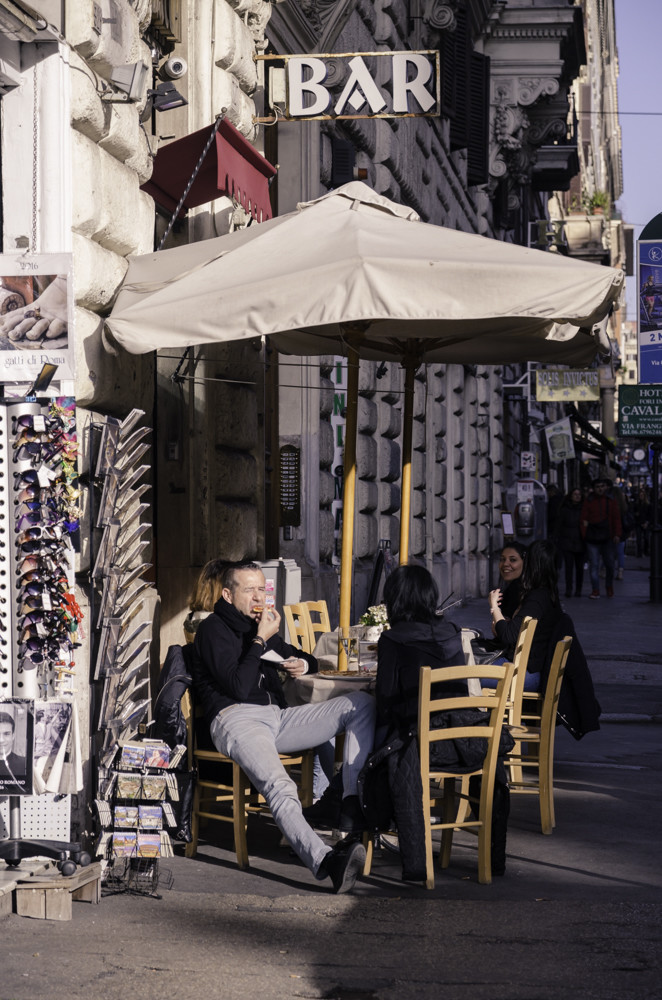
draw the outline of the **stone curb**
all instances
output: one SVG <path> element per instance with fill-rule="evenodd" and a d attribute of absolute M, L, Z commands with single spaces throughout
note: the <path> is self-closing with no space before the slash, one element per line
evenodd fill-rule
<path fill-rule="evenodd" d="M 607 714 L 600 715 L 600 722 L 625 723 L 649 723 L 658 724 L 662 723 L 662 716 L 658 715 L 651 715 L 631 713 L 615 713 Z"/>

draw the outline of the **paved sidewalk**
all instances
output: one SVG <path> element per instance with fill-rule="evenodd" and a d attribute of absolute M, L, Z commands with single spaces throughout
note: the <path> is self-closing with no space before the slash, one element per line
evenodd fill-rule
<path fill-rule="evenodd" d="M 175 880 L 170 890 L 162 882 L 158 898 L 123 894 L 103 898 L 99 906 L 75 902 L 71 922 L 31 920 L 13 915 L 0 920 L 3 959 L 0 1000 L 71 1000 L 95 998 L 156 1000 L 183 990 L 189 998 L 236 1000 L 248 998 L 322 998 L 342 1000 L 470 1000 L 559 1000 L 571 996 L 587 1000 L 661 1000 L 661 952 L 660 790 L 662 693 L 662 606 L 649 603 L 648 566 L 630 558 L 613 600 L 570 599 L 566 603 L 588 658 L 603 711 L 602 728 L 576 743 L 563 728 L 558 731 L 555 775 L 557 827 L 549 838 L 539 832 L 536 797 L 513 797 L 508 839 L 508 872 L 485 887 L 476 882 L 476 840 L 457 835 L 450 868 L 438 874 L 433 892 L 401 882 L 397 856 L 378 853 L 370 879 L 360 881 L 353 896 L 335 897 L 325 883 L 316 882 L 291 854 L 267 819 L 252 819 L 249 828 L 250 871 L 237 870 L 228 829 L 208 830 L 214 842 L 202 842 L 196 860 L 177 856 L 160 862 Z M 453 610 L 457 623 L 489 627 L 486 598 Z"/>

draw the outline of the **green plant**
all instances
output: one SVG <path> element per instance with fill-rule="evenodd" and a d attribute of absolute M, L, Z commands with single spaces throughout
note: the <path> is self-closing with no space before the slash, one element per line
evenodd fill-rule
<path fill-rule="evenodd" d="M 591 210 L 602 208 L 603 210 L 608 211 L 610 207 L 610 198 L 607 192 L 600 190 L 596 190 L 589 198 L 589 206 Z"/>

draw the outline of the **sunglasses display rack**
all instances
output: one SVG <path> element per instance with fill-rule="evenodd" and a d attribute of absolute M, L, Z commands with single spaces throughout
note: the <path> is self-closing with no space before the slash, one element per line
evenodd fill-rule
<path fill-rule="evenodd" d="M 0 700 L 26 705 L 27 712 L 34 712 L 36 704 L 71 703 L 74 694 L 75 654 L 82 615 L 75 597 L 75 555 L 79 525 L 75 404 L 72 397 L 41 399 L 34 397 L 0 401 Z M 42 794 L 15 794 L 3 802 L 8 811 L 3 820 L 10 837 L 0 840 L 0 857 L 12 864 L 38 853 L 58 859 L 64 851 L 80 859 L 80 845 L 66 842 L 70 821 L 70 794 L 47 791 Z M 32 745 L 27 756 L 32 759 Z"/>
<path fill-rule="evenodd" d="M 74 658 L 81 613 L 74 595 L 75 547 L 78 529 L 75 412 L 72 399 L 61 399 L 42 405 L 37 402 L 6 403 L 0 406 L 0 453 L 3 459 L 0 493 L 0 697 L 37 700 L 73 694 Z"/>

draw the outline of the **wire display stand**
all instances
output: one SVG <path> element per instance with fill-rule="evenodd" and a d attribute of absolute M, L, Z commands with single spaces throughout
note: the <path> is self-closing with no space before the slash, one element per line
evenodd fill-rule
<path fill-rule="evenodd" d="M 160 885 L 165 890 L 171 889 L 174 883 L 174 878 L 171 870 L 160 866 L 158 858 L 113 858 L 106 870 L 104 880 L 102 884 L 102 896 L 113 895 L 125 893 L 161 899 L 162 897 L 157 891 Z"/>

